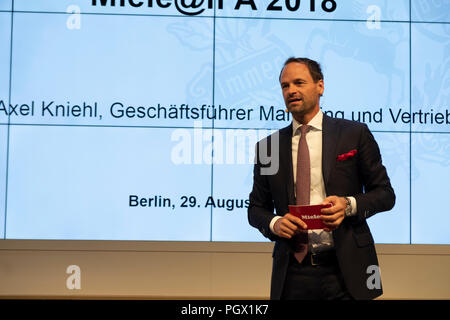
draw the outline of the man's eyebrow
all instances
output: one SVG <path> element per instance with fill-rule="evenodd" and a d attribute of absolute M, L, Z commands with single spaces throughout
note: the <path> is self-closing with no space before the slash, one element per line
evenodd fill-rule
<path fill-rule="evenodd" d="M 301 78 L 297 78 L 292 81 L 293 82 L 306 82 L 306 80 Z M 280 82 L 281 85 L 289 83 L 287 82 L 289 81 L 287 81 Z"/>

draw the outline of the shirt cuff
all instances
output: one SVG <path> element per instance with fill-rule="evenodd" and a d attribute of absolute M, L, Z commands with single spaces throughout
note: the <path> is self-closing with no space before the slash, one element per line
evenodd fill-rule
<path fill-rule="evenodd" d="M 275 234 L 277 234 L 274 231 L 274 227 L 275 223 L 277 220 L 283 218 L 280 216 L 275 216 L 271 221 L 269 225 L 269 227 L 272 233 Z"/>

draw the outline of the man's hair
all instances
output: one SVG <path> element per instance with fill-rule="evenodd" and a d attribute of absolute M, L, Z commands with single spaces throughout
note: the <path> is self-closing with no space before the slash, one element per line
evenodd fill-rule
<path fill-rule="evenodd" d="M 281 75 L 286 65 L 290 63 L 300 63 L 306 65 L 311 75 L 314 82 L 316 82 L 320 80 L 323 80 L 323 76 L 320 65 L 319 63 L 313 60 L 307 58 L 303 58 L 289 57 L 285 62 L 282 69 L 281 69 L 279 77 L 279 80 L 281 80 Z"/>

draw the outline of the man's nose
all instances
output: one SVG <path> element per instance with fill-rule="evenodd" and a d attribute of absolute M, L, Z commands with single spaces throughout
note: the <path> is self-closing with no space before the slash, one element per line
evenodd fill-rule
<path fill-rule="evenodd" d="M 290 96 L 291 96 L 295 94 L 296 92 L 295 87 L 293 86 L 289 86 L 287 92 L 289 97 Z"/>

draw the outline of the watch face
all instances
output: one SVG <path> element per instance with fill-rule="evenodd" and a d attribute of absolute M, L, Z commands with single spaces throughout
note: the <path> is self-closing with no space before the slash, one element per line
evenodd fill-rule
<path fill-rule="evenodd" d="M 345 199 L 347 203 L 347 207 L 350 207 L 351 206 L 351 202 L 349 198 L 347 197 L 345 197 Z"/>
<path fill-rule="evenodd" d="M 351 206 L 351 202 L 349 198 L 345 197 L 346 201 L 347 201 L 347 205 L 345 209 L 345 216 L 349 216 L 350 215 L 352 210 Z"/>

